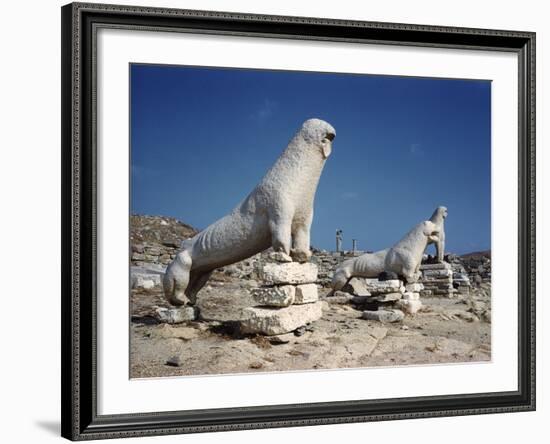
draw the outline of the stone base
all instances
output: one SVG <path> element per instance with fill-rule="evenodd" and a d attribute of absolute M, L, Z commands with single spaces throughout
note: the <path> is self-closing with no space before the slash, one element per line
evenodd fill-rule
<path fill-rule="evenodd" d="M 292 305 L 288 307 L 276 309 L 277 308 L 250 307 L 244 310 L 245 319 L 241 321 L 241 332 L 247 334 L 279 335 L 293 331 L 306 324 L 320 319 L 322 315 L 322 302 L 317 302 L 313 303 L 300 305 Z"/>
<path fill-rule="evenodd" d="M 295 287 L 295 295 L 294 299 L 293 304 L 299 304 L 297 305 L 314 303 L 319 300 L 318 291 L 317 285 L 313 283 L 314 284 L 305 284 L 299 285 Z"/>
<path fill-rule="evenodd" d="M 312 263 L 303 263 L 291 262 L 289 263 L 269 263 L 265 264 L 260 274 L 260 277 L 266 286 L 273 285 L 296 284 L 312 283 L 316 282 L 317 278 L 318 269 L 316 265 Z"/>
<path fill-rule="evenodd" d="M 364 279 L 365 284 L 368 291 L 373 295 L 377 295 L 385 293 L 392 293 L 399 292 L 403 293 L 405 289 L 402 282 L 399 280 L 392 280 L 380 281 L 377 279 Z"/>
<path fill-rule="evenodd" d="M 262 306 L 281 307 L 286 307 L 294 303 L 296 291 L 296 287 L 292 285 L 285 285 L 281 286 L 256 288 L 252 290 L 252 296 L 257 304 Z"/>

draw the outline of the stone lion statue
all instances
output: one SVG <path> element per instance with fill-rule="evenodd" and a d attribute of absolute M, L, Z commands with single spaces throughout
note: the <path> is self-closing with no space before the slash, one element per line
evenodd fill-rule
<path fill-rule="evenodd" d="M 429 220 L 435 224 L 439 233 L 435 242 L 431 241 L 428 243 L 435 243 L 437 261 L 441 263 L 444 261 L 445 249 L 445 234 L 444 223 L 447 216 L 448 212 L 447 208 L 443 206 L 438 206 Z"/>
<path fill-rule="evenodd" d="M 246 198 L 229 214 L 215 222 L 193 237 L 184 241 L 174 260 L 169 264 L 163 279 L 164 294 L 168 301 L 175 305 L 194 304 L 198 292 L 206 283 L 213 270 L 244 260 L 272 246 L 275 251 L 287 253 L 296 261 L 305 262 L 310 259 L 310 229 L 312 221 L 314 197 L 323 167 L 332 150 L 332 142 L 336 134 L 334 128 L 326 122 L 318 119 L 311 119 L 304 122 L 287 147 L 265 176 Z"/>
<path fill-rule="evenodd" d="M 438 242 L 438 228 L 432 221 L 422 221 L 411 230 L 397 243 L 393 247 L 373 253 L 368 253 L 355 258 L 344 261 L 335 271 L 332 281 L 332 288 L 339 291 L 353 277 L 376 278 L 381 272 L 393 272 L 402 277 L 409 283 L 417 282 L 421 275 L 420 268 L 423 254 L 429 242 Z"/>

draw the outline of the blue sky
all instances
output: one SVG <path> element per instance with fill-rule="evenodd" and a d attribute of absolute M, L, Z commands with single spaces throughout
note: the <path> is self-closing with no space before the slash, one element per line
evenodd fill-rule
<path fill-rule="evenodd" d="M 336 228 L 344 230 L 344 248 L 351 249 L 352 239 L 357 239 L 359 250 L 378 250 L 392 245 L 417 223 L 430 217 L 436 206 L 445 204 L 450 212 L 446 222 L 447 250 L 458 254 L 490 248 L 491 85 L 488 81 L 231 69 L 133 64 L 131 68 L 131 213 L 172 216 L 198 228 L 204 228 L 233 209 L 258 183 L 305 120 L 314 117 L 328 121 L 337 130 L 332 154 L 327 161 L 317 190 L 311 240 L 315 247 L 334 250 Z"/>

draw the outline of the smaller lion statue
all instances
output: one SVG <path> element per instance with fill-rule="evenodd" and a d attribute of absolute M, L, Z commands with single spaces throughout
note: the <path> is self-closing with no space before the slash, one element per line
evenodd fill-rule
<path fill-rule="evenodd" d="M 408 283 L 417 282 L 421 275 L 420 268 L 422 257 L 429 243 L 439 243 L 439 233 L 437 225 L 431 221 L 427 220 L 418 224 L 391 248 L 372 253 L 368 253 L 355 258 L 344 261 L 335 271 L 331 285 L 334 290 L 341 290 L 352 277 L 376 278 L 383 272 L 393 272 L 402 277 Z"/>

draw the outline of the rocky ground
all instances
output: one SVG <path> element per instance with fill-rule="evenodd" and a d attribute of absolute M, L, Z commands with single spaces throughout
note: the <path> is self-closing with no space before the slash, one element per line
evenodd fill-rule
<path fill-rule="evenodd" d="M 457 293 L 454 297 L 421 297 L 423 307 L 415 315 L 406 315 L 403 320 L 395 323 L 384 323 L 362 319 L 362 307 L 354 304 L 350 298 L 330 296 L 327 285 L 331 269 L 341 258 L 330 253 L 315 251 L 313 260 L 319 267 L 319 289 L 324 311 L 321 319 L 290 333 L 277 336 L 245 335 L 240 332 L 238 320 L 242 318 L 244 309 L 255 304 L 249 291 L 259 285 L 257 271 L 262 255 L 218 271 L 199 294 L 197 305 L 200 312 L 200 320 L 173 324 L 160 323 L 155 315 L 156 307 L 168 307 L 157 281 L 150 285 L 137 285 L 131 291 L 131 378 L 168 376 L 302 370 L 487 361 L 491 359 L 490 288 L 490 253 L 476 253 L 473 264 L 453 255 L 450 262 L 461 265 L 473 280 L 476 275 L 480 276 L 472 286 L 468 294 Z M 161 271 L 167 256 L 172 255 L 179 241 L 195 232 L 193 228 L 172 219 L 133 216 L 138 219 L 132 229 L 133 268 L 140 270 L 146 268 Z M 160 226 L 167 236 L 154 234 Z"/>

